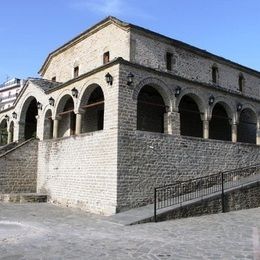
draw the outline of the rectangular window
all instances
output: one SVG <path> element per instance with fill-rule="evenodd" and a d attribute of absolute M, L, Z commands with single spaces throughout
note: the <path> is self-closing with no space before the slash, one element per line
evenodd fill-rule
<path fill-rule="evenodd" d="M 166 54 L 166 69 L 170 71 L 172 70 L 172 60 L 173 54 L 168 52 Z"/>
<path fill-rule="evenodd" d="M 78 67 L 74 67 L 74 78 L 78 77 L 79 75 L 79 67 L 77 66 Z"/>
<path fill-rule="evenodd" d="M 109 52 L 105 52 L 103 55 L 103 64 L 105 64 L 109 62 L 110 60 L 110 56 Z"/>
<path fill-rule="evenodd" d="M 217 83 L 218 77 L 218 68 L 213 66 L 212 69 L 212 81 L 213 83 Z"/>

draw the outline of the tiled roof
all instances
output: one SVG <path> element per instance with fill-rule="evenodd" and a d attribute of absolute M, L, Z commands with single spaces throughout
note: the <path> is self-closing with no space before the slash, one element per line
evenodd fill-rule
<path fill-rule="evenodd" d="M 34 84 L 38 86 L 43 89 L 44 93 L 45 92 L 53 88 L 60 86 L 62 83 L 50 81 L 50 80 L 43 79 L 37 78 L 29 78 L 28 80 Z"/>

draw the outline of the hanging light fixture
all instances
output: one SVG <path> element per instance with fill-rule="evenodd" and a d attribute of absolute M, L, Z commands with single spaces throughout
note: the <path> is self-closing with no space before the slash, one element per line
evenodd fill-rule
<path fill-rule="evenodd" d="M 175 97 L 178 97 L 180 95 L 181 91 L 181 87 L 179 86 L 177 86 L 175 90 Z"/>
<path fill-rule="evenodd" d="M 212 94 L 209 98 L 209 101 L 208 102 L 210 106 L 214 104 L 215 100 L 214 96 Z"/>
<path fill-rule="evenodd" d="M 51 96 L 49 99 L 49 104 L 50 106 L 54 106 L 54 102 L 55 102 L 53 98 Z"/>
<path fill-rule="evenodd" d="M 238 103 L 237 106 L 237 112 L 240 112 L 242 110 L 243 106 L 241 103 Z"/>
<path fill-rule="evenodd" d="M 38 100 L 37 105 L 38 110 L 42 110 L 42 105 L 43 107 L 42 102 L 41 104 Z"/>
<path fill-rule="evenodd" d="M 129 86 L 133 84 L 134 75 L 130 72 L 127 76 L 127 85 L 129 85 Z"/>
<path fill-rule="evenodd" d="M 112 85 L 113 83 L 113 78 L 110 73 L 107 73 L 105 76 L 105 77 L 107 84 Z"/>
<path fill-rule="evenodd" d="M 12 117 L 15 119 L 17 119 L 17 113 L 15 111 L 12 113 Z"/>
<path fill-rule="evenodd" d="M 76 98 L 78 97 L 78 91 L 75 87 L 70 91 L 72 92 L 72 96 Z"/>

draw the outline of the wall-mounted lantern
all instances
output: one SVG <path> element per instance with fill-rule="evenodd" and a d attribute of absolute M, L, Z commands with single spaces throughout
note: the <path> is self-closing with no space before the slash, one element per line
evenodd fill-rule
<path fill-rule="evenodd" d="M 42 102 L 41 104 L 38 100 L 37 105 L 38 110 L 42 110 L 43 104 L 42 106 Z"/>
<path fill-rule="evenodd" d="M 72 92 L 72 96 L 76 98 L 78 97 L 78 91 L 75 87 L 70 91 Z"/>
<path fill-rule="evenodd" d="M 54 106 L 54 102 L 55 102 L 53 98 L 51 96 L 49 99 L 49 104 L 50 106 Z"/>
<path fill-rule="evenodd" d="M 180 95 L 181 91 L 181 87 L 179 86 L 177 86 L 175 90 L 175 97 L 178 97 Z"/>
<path fill-rule="evenodd" d="M 214 104 L 215 100 L 214 96 L 212 94 L 209 98 L 209 101 L 208 102 L 210 106 Z"/>
<path fill-rule="evenodd" d="M 113 78 L 110 73 L 107 73 L 105 76 L 105 77 L 107 84 L 112 85 L 113 83 Z"/>
<path fill-rule="evenodd" d="M 12 113 L 12 117 L 15 119 L 17 119 L 17 113 L 15 111 Z"/>
<path fill-rule="evenodd" d="M 129 86 L 133 84 L 134 75 L 130 72 L 127 76 L 127 85 L 129 85 Z"/>
<path fill-rule="evenodd" d="M 240 112 L 242 110 L 243 106 L 241 103 L 238 103 L 237 106 L 237 112 Z"/>

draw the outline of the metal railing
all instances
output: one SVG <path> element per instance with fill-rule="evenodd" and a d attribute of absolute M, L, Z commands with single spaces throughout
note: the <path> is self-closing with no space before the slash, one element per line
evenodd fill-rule
<path fill-rule="evenodd" d="M 227 171 L 211 175 L 205 176 L 200 177 L 192 179 L 186 181 L 178 182 L 160 187 L 156 187 L 154 190 L 154 219 L 156 223 L 157 212 L 158 210 L 172 206 L 180 204 L 199 198 L 216 193 L 221 193 L 222 201 L 222 211 L 225 212 L 224 197 L 224 191 L 228 189 L 233 188 L 245 184 L 249 182 L 255 181 L 260 179 L 260 164 L 251 166 Z"/>

